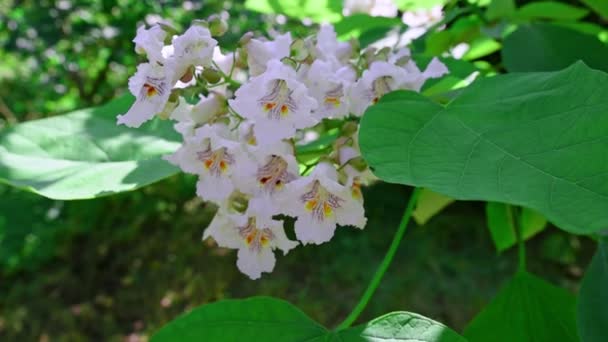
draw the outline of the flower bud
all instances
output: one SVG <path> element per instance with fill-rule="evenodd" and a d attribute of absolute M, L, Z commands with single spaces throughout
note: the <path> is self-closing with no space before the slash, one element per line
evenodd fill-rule
<path fill-rule="evenodd" d="M 222 19 L 220 15 L 214 14 L 208 18 L 208 27 L 210 31 L 212 36 L 214 36 L 218 37 L 223 35 L 227 32 L 228 28 L 228 24 L 226 20 Z"/>
<path fill-rule="evenodd" d="M 351 166 L 355 169 L 360 172 L 362 172 L 366 170 L 368 166 L 363 157 L 359 156 L 349 160 L 347 164 Z"/>
<path fill-rule="evenodd" d="M 186 83 L 190 82 L 194 76 L 194 72 L 195 70 L 194 66 L 189 66 L 187 70 L 185 72 L 180 79 L 181 82 Z"/>
<path fill-rule="evenodd" d="M 292 58 L 288 57 L 285 57 L 281 59 L 281 61 L 283 64 L 293 68 L 295 70 L 297 69 L 298 63 L 297 61 Z"/>
<path fill-rule="evenodd" d="M 354 135 L 358 131 L 358 127 L 359 127 L 358 123 L 354 121 L 346 121 L 341 128 L 341 135 L 348 137 L 350 137 Z"/>
<path fill-rule="evenodd" d="M 306 48 L 306 44 L 304 40 L 300 38 L 294 40 L 291 45 L 290 48 L 290 56 L 294 59 L 298 61 L 303 61 L 308 57 L 309 53 L 308 49 Z"/>
<path fill-rule="evenodd" d="M 253 32 L 249 32 L 251 31 L 247 32 L 239 39 L 238 44 L 239 47 L 243 47 L 247 45 L 249 42 L 254 36 Z"/>
<path fill-rule="evenodd" d="M 199 19 L 195 19 L 191 22 L 191 26 L 199 26 L 207 28 L 209 28 L 209 23 L 205 20 Z"/>
<path fill-rule="evenodd" d="M 179 104 L 179 91 L 177 88 L 176 90 L 171 92 L 170 96 L 163 109 L 160 113 L 157 113 L 157 116 L 162 119 L 165 120 L 169 118 L 171 114 Z"/>
<path fill-rule="evenodd" d="M 249 198 L 250 197 L 245 194 L 237 190 L 236 190 L 229 196 L 228 200 L 228 204 L 230 209 L 236 212 L 241 214 L 245 213 L 248 207 Z"/>
<path fill-rule="evenodd" d="M 215 84 L 219 82 L 222 78 L 222 74 L 219 71 L 212 67 L 208 67 L 203 70 L 202 74 L 201 74 L 204 80 L 211 84 Z"/>

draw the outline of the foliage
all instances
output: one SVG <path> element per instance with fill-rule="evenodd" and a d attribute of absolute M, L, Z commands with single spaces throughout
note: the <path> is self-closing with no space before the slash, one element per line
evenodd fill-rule
<path fill-rule="evenodd" d="M 101 107 L 77 111 L 66 115 L 29 122 L 6 129 L 0 133 L 0 181 L 35 192 L 52 199 L 86 199 L 135 189 L 175 174 L 177 170 L 160 158 L 164 155 L 177 149 L 177 135 L 170 127 L 169 122 L 156 122 L 139 131 L 135 131 L 116 126 L 115 121 L 115 113 L 125 111 L 133 101 L 132 97 L 124 96 Z"/>
<path fill-rule="evenodd" d="M 454 100 L 444 107 L 412 92 L 396 92 L 384 97 L 378 105 L 371 108 L 363 118 L 360 136 L 363 155 L 378 176 L 387 181 L 426 187 L 458 199 L 480 199 L 524 205 L 539 211 L 561 228 L 578 233 L 596 232 L 605 228 L 608 223 L 605 209 L 608 205 L 607 195 L 602 186 L 606 179 L 604 154 L 606 130 L 603 99 L 607 97 L 601 85 L 608 81 L 606 74 L 590 69 L 580 62 L 562 71 L 553 73 L 526 73 L 503 75 L 479 80 L 462 91 Z M 563 165 L 585 165 L 564 172 Z M 561 98 L 568 98 L 568 107 L 564 108 Z"/>
<path fill-rule="evenodd" d="M 393 257 L 401 262 L 354 327 L 326 328 L 340 322 L 380 258 L 407 191 L 401 186 L 380 184 L 369 189 L 378 193 L 366 206 L 374 232 L 363 238 L 343 232 L 336 246 L 291 255 L 275 283 L 252 283 L 227 270 L 223 249 L 211 249 L 203 258 L 214 262 L 188 266 L 201 255 L 187 247 L 213 214 L 213 208 L 192 200 L 192 178 L 179 176 L 159 158 L 175 149 L 176 137 L 168 133 L 167 122 L 155 121 L 138 132 L 115 127 L 113 117 L 133 100 L 120 96 L 137 61 L 130 41 L 137 26 L 149 12 L 170 17 L 177 28 L 225 8 L 232 15 L 230 29 L 223 42 L 232 47 L 248 28 L 291 30 L 297 37 L 308 34 L 298 19 L 335 22 L 341 40 L 358 37 L 364 47 L 380 38 L 407 30 L 399 19 L 342 14 L 342 1 L 247 0 L 244 4 L 211 1 L 200 8 L 197 3 L 112 1 L 96 2 L 29 2 L 0 6 L 0 115 L 0 164 L 0 181 L 53 199 L 0 186 L 0 290 L 8 295 L 0 298 L 0 336 L 21 340 L 59 336 L 63 339 L 120 339 L 144 310 L 152 323 L 144 328 L 148 335 L 181 312 L 188 312 L 159 330 L 152 340 L 238 340 L 245 338 L 284 340 L 377 340 L 464 341 L 463 337 L 444 325 L 420 315 L 401 311 L 370 319 L 388 310 L 419 310 L 460 330 L 476 310 L 481 309 L 462 333 L 468 341 L 604 341 L 608 319 L 605 291 L 607 282 L 605 229 L 608 225 L 606 138 L 607 29 L 603 26 L 608 10 L 599 0 L 568 1 L 396 1 L 401 10 L 444 4 L 445 16 L 412 42 L 413 59 L 425 66 L 433 56 L 441 55 L 451 74 L 424 84 L 422 95 L 402 91 L 386 95 L 364 115 L 359 136 L 365 159 L 383 181 L 425 188 L 407 207 L 418 204 L 412 216 L 427 229 L 414 230 L 404 243 L 410 250 L 388 253 L 372 282 L 378 284 Z M 138 291 L 151 291 L 155 303 L 178 298 L 179 304 L 166 311 L 158 311 L 157 304 L 136 308 L 145 298 L 113 299 L 105 293 L 136 285 Z M 325 122 L 318 140 L 298 149 L 313 162 L 336 140 L 336 128 Z M 584 276 L 578 297 L 561 287 L 575 288 L 591 244 L 584 234 L 595 236 L 600 245 Z M 192 305 L 230 297 L 250 296 L 261 292 L 288 298 L 311 314 L 315 321 L 289 303 L 268 297 L 222 300 L 193 309 Z M 34 273 L 51 259 L 68 266 L 42 281 Z M 19 122 L 102 103 L 119 98 L 105 106 L 38 121 Z M 108 285 L 97 286 L 93 268 L 105 269 L 117 274 Z M 482 310 L 501 278 L 514 272 L 516 258 L 520 269 Z M 445 301 L 456 302 L 453 316 L 431 310 Z M 463 289 L 484 291 L 482 297 L 460 296 Z M 114 265 L 112 256 L 133 248 L 125 259 Z M 428 302 L 427 283 L 442 295 Z M 185 264 L 170 265 L 181 252 L 190 257 Z M 91 198 L 113 194 L 119 195 L 87 202 L 58 200 Z M 160 183 L 135 192 L 120 194 L 163 179 Z M 46 314 L 51 302 L 63 315 Z M 488 246 L 492 242 L 503 254 L 495 257 Z M 458 60 L 454 51 L 463 45 L 468 49 Z M 463 282 L 457 290 L 450 288 L 452 280 Z M 424 243 L 429 235 L 444 242 Z M 366 307 L 375 287 L 359 306 Z M 65 305 L 78 314 L 65 316 Z M 176 280 L 180 290 L 166 290 Z M 476 260 L 474 265 L 463 267 L 464 260 Z M 459 200 L 490 201 L 482 205 Z M 78 332 L 86 321 L 86 336 Z M 157 272 L 164 275 L 156 288 Z M 46 288 L 55 289 L 46 299 Z M 471 231 L 457 230 L 471 224 Z M 238 285 L 229 292 L 227 283 Z M 84 291 L 71 298 L 69 292 Z M 321 298 L 311 301 L 311 292 Z"/>

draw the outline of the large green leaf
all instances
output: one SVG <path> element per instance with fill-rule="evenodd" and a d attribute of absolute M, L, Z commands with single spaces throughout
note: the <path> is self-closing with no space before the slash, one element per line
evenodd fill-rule
<path fill-rule="evenodd" d="M 454 202 L 454 199 L 444 195 L 432 191 L 428 189 L 422 189 L 418 198 L 415 210 L 413 211 L 412 216 L 415 220 L 418 225 L 423 225 L 429 220 L 440 212 L 449 205 Z"/>
<path fill-rule="evenodd" d="M 495 201 L 520 205 L 537 210 L 559 227 L 577 233 L 595 232 L 608 226 L 608 117 L 608 75 L 579 63 L 563 71 L 546 73 L 508 74 L 479 80 L 463 90 L 446 108 L 416 93 L 402 91 L 388 94 L 376 105 L 370 107 L 362 119 L 359 137 L 363 155 L 378 177 L 386 181 L 424 187 L 457 199 Z"/>
<path fill-rule="evenodd" d="M 514 222 L 514 218 L 511 212 L 513 210 L 510 205 L 496 202 L 488 202 L 486 205 L 486 215 L 488 227 L 497 250 L 500 252 L 513 246 L 517 242 L 516 229 Z M 541 231 L 545 228 L 547 221 L 540 213 L 528 208 L 522 208 L 518 217 L 518 226 L 522 233 L 524 240 L 527 240 Z"/>
<path fill-rule="evenodd" d="M 596 12 L 602 17 L 604 18 L 608 18 L 608 1 L 604 0 L 580 0 Z"/>
<path fill-rule="evenodd" d="M 366 341 L 370 342 L 375 341 L 405 341 L 428 342 L 466 342 L 465 339 L 454 331 L 442 324 L 417 314 L 406 312 L 393 312 L 375 319 L 366 324 L 352 328 L 339 332 L 337 341 Z"/>
<path fill-rule="evenodd" d="M 167 324 L 152 338 L 152 342 L 175 341 L 211 341 L 304 341 L 313 340 L 327 335 L 327 329 L 314 321 L 294 306 L 284 301 L 267 297 L 254 297 L 243 300 L 225 300 L 199 307 Z"/>
<path fill-rule="evenodd" d="M 605 341 L 608 336 L 608 237 L 601 237 L 598 249 L 591 262 L 587 270 L 583 279 L 578 300 L 578 332 L 583 342 L 598 342 Z"/>
<path fill-rule="evenodd" d="M 537 23 L 520 26 L 516 31 L 506 37 L 503 43 L 502 57 L 505 68 L 510 72 L 553 71 L 563 69 L 580 59 L 593 68 L 608 72 L 608 46 L 594 36 L 586 34 L 564 27 L 547 24 Z"/>
<path fill-rule="evenodd" d="M 245 0 L 245 7 L 252 10 L 264 13 L 282 14 L 296 18 L 309 18 L 317 22 L 334 22 L 339 21 L 342 17 L 342 1 L 338 0 L 308 0 L 304 1 L 298 0 Z"/>
<path fill-rule="evenodd" d="M 165 326 L 152 337 L 152 342 L 177 341 L 207 341 L 211 342 L 250 341 L 333 341 L 340 342 L 360 341 L 413 340 L 423 342 L 465 342 L 463 338 L 453 331 L 440 323 L 416 314 L 405 312 L 395 312 L 387 314 L 362 325 L 336 332 L 332 332 L 310 318 L 290 303 L 269 297 L 254 297 L 241 300 L 225 300 L 199 307 L 179 317 Z"/>
<path fill-rule="evenodd" d="M 578 341 L 576 329 L 575 314 L 576 301 L 574 296 L 566 290 L 554 286 L 539 278 L 525 272 L 520 272 L 503 288 L 499 292 L 489 305 L 477 315 L 465 330 L 464 335 L 470 342 L 511 342 L 558 341 L 563 342 Z"/>
<path fill-rule="evenodd" d="M 153 121 L 136 130 L 116 125 L 116 115 L 126 111 L 134 100 L 131 96 L 120 98 L 102 107 L 81 110 L 65 115 L 23 123 L 0 131 L 0 181 L 10 185 L 29 190 L 49 198 L 69 200 L 92 198 L 135 189 L 175 174 L 178 170 L 160 158 L 164 155 L 170 153 L 178 147 L 179 136 L 173 131 L 169 122 Z"/>
<path fill-rule="evenodd" d="M 584 17 L 590 12 L 586 9 L 577 7 L 563 3 L 551 1 L 542 1 L 538 2 L 534 2 L 526 4 L 516 11 L 516 15 L 518 18 L 527 19 L 538 19 L 571 20 L 575 21 Z"/>

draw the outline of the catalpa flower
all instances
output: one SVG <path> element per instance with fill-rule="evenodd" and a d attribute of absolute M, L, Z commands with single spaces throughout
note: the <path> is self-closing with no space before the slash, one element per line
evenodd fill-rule
<path fill-rule="evenodd" d="M 200 101 L 195 105 L 191 105 L 184 99 L 180 97 L 179 105 L 175 108 L 170 117 L 178 122 L 174 126 L 175 130 L 180 133 L 185 137 L 192 136 L 195 129 L 209 122 L 214 118 L 226 112 L 227 110 L 227 106 L 226 99 L 221 95 L 211 92 L 206 97 L 200 94 Z"/>
<path fill-rule="evenodd" d="M 165 67 L 155 63 L 144 63 L 139 65 L 136 72 L 129 80 L 129 89 L 132 94 L 136 96 L 136 100 L 126 114 L 117 116 L 117 123 L 132 127 L 139 127 L 142 123 L 151 119 L 158 113 L 162 112 L 170 95 L 171 89 L 173 85 L 171 72 Z"/>
<path fill-rule="evenodd" d="M 313 111 L 313 115 L 316 119 L 320 120 L 324 118 L 340 118 L 348 116 L 350 108 L 350 103 L 347 92 L 356 79 L 356 72 L 352 67 L 348 66 L 341 67 L 336 70 L 332 63 L 319 60 L 315 60 L 306 73 L 305 81 L 311 94 L 318 101 L 318 107 Z"/>
<path fill-rule="evenodd" d="M 269 216 L 280 214 L 282 206 L 279 199 L 281 194 L 285 191 L 285 185 L 299 177 L 298 168 L 298 164 L 293 153 L 293 147 L 289 144 L 285 142 L 278 142 L 277 144 L 267 147 L 262 148 L 254 146 L 248 146 L 250 158 L 244 159 L 237 170 L 234 178 L 238 188 L 243 192 L 252 195 L 252 197 L 249 202 L 249 206 L 262 214 Z"/>
<path fill-rule="evenodd" d="M 337 224 L 344 225 L 350 225 L 360 228 L 364 228 L 366 221 L 361 201 L 354 199 L 348 188 L 338 183 L 336 170 L 331 164 L 323 162 L 318 164 L 310 175 L 291 182 L 286 187 L 283 203 L 283 209 L 286 214 L 296 217 L 295 230 L 298 240 L 305 244 L 310 243 L 319 244 L 329 241 L 333 236 Z"/>
<path fill-rule="evenodd" d="M 227 138 L 230 132 L 227 126 L 223 124 L 216 124 L 204 126 L 195 130 L 194 135 L 186 138 L 183 145 L 173 154 L 165 157 L 171 163 L 181 168 L 184 172 L 199 175 L 199 179 L 197 183 L 197 195 L 206 200 L 222 202 L 233 192 L 234 188 L 231 177 L 243 153 L 240 148 L 240 144 Z"/>
<path fill-rule="evenodd" d="M 279 60 L 290 55 L 290 48 L 292 41 L 290 32 L 282 35 L 277 36 L 274 41 L 264 41 L 257 39 L 252 39 L 246 44 L 247 56 L 247 61 L 249 68 L 250 75 L 255 76 L 259 75 L 266 71 L 267 63 L 271 60 Z"/>
<path fill-rule="evenodd" d="M 274 268 L 276 261 L 273 249 L 281 249 L 284 254 L 297 246 L 298 242 L 289 240 L 285 234 L 282 221 L 275 220 L 260 215 L 254 210 L 248 209 L 245 215 L 229 214 L 220 210 L 204 233 L 203 240 L 211 236 L 222 247 L 238 249 L 237 258 L 237 268 L 252 279 L 260 278 L 262 272 L 271 272 Z"/>
<path fill-rule="evenodd" d="M 308 95 L 306 86 L 297 80 L 295 71 L 277 60 L 271 60 L 266 71 L 262 74 L 253 78 L 236 91 L 234 100 L 229 101 L 230 106 L 239 114 L 254 122 L 253 128 L 258 145 L 268 145 L 273 144 L 283 139 L 293 137 L 297 129 L 313 126 L 317 121 L 312 117 L 311 112 L 317 105 L 316 100 Z"/>
<path fill-rule="evenodd" d="M 412 62 L 406 54 L 399 58 L 395 58 L 397 63 L 399 60 L 408 59 L 403 67 L 394 64 L 390 62 L 380 61 L 376 61 L 371 64 L 369 69 L 364 71 L 362 77 L 352 86 L 350 96 L 352 101 L 351 112 L 360 117 L 365 111 L 369 105 L 377 103 L 382 96 L 389 92 L 401 89 L 406 89 L 419 91 L 422 86 L 427 79 L 439 77 L 448 72 L 444 64 L 434 58 L 425 71 L 421 72 L 413 61 Z"/>
<path fill-rule="evenodd" d="M 335 61 L 343 63 L 347 62 L 352 53 L 352 46 L 347 42 L 341 42 L 337 40 L 337 36 L 333 26 L 325 24 L 320 27 L 319 31 L 317 34 L 316 55 L 322 59 L 330 62 Z"/>
<path fill-rule="evenodd" d="M 190 66 L 200 66 L 205 67 L 210 66 L 212 61 L 214 50 L 217 44 L 216 40 L 212 38 L 209 29 L 196 25 L 192 25 L 184 34 L 174 38 L 172 43 L 174 48 L 172 63 L 176 69 L 176 73 L 177 77 L 181 77 Z"/>
<path fill-rule="evenodd" d="M 132 40 L 135 44 L 135 51 L 141 54 L 145 54 L 150 62 L 157 62 L 161 63 L 164 62 L 164 57 L 162 54 L 162 50 L 164 46 L 164 40 L 166 36 L 166 33 L 160 25 L 155 25 L 148 29 L 144 26 L 138 27 L 136 37 Z"/>

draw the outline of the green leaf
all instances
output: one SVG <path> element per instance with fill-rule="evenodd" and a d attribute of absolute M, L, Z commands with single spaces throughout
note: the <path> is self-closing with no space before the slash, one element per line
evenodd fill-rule
<path fill-rule="evenodd" d="M 470 342 L 485 342 L 489 341 L 498 342 L 509 342 L 558 341 L 563 342 L 578 341 L 576 329 L 575 314 L 575 297 L 570 293 L 526 272 L 519 272 L 496 296 L 473 320 L 465 330 L 464 335 Z"/>
<path fill-rule="evenodd" d="M 608 109 L 608 74 L 590 69 L 581 62 L 562 71 L 549 73 L 508 74 L 478 80 L 464 90 L 444 108 L 417 93 L 401 91 L 388 94 L 376 105 L 370 107 L 362 119 L 359 137 L 363 156 L 377 176 L 385 181 L 424 187 L 460 200 L 481 200 L 502 202 L 520 205 L 537 210 L 558 226 L 574 233 L 588 233 L 598 231 L 608 226 L 608 154 L 608 116 L 604 114 Z"/>
<path fill-rule="evenodd" d="M 492 0 L 488 7 L 486 11 L 486 15 L 487 19 L 492 20 L 503 18 L 508 18 L 514 13 L 516 8 L 514 0 Z"/>
<path fill-rule="evenodd" d="M 332 341 L 339 342 L 385 340 L 414 340 L 424 342 L 465 342 L 464 338 L 442 324 L 416 314 L 405 312 L 395 312 L 387 314 L 362 325 L 336 332 L 331 332 L 286 301 L 268 297 L 253 297 L 246 299 L 231 299 L 201 306 L 177 318 L 159 330 L 152 338 L 151 342 L 178 341 L 186 342 L 191 341 L 227 342 L 236 341 Z"/>
<path fill-rule="evenodd" d="M 488 202 L 486 205 L 486 215 L 488 227 L 497 250 L 499 252 L 503 251 L 513 246 L 517 241 L 516 229 L 514 225 L 513 218 L 510 212 L 511 210 L 510 205 L 496 202 Z M 532 209 L 522 208 L 519 222 L 522 232 L 525 241 L 544 229 L 547 223 L 545 218 L 540 214 Z"/>
<path fill-rule="evenodd" d="M 124 96 L 101 107 L 81 110 L 64 115 L 45 119 L 27 122 L 11 127 L 0 132 L 0 181 L 13 186 L 29 190 L 49 198 L 68 200 L 92 198 L 135 189 L 157 181 L 177 173 L 177 169 L 160 158 L 174 151 L 179 145 L 179 136 L 172 130 L 170 122 L 153 121 L 136 130 L 116 125 L 116 115 L 127 111 L 134 99 L 130 96 Z"/>
<path fill-rule="evenodd" d="M 387 28 L 391 28 L 402 24 L 401 20 L 396 18 L 379 17 L 375 17 L 364 14 L 354 14 L 343 19 L 335 24 L 335 30 L 338 37 L 345 39 L 352 37 L 358 37 L 363 33 L 373 29 Z"/>
<path fill-rule="evenodd" d="M 327 329 L 314 321 L 297 308 L 289 303 L 281 300 L 267 297 L 253 297 L 248 299 L 238 300 L 229 299 L 201 306 L 177 318 L 159 330 L 152 338 L 151 342 L 176 341 L 211 341 L 307 341 L 327 335 Z"/>
<path fill-rule="evenodd" d="M 505 68 L 510 72 L 553 71 L 563 69 L 580 59 L 592 68 L 608 71 L 608 45 L 604 44 L 594 36 L 585 34 L 563 27 L 538 23 L 536 24 L 523 25 L 506 37 L 503 43 L 502 57 Z"/>
<path fill-rule="evenodd" d="M 598 342 L 605 341 L 608 334 L 608 238 L 602 237 L 599 242 L 598 248 L 586 272 L 581 284 L 577 307 L 577 312 L 578 332 L 583 342 Z"/>
<path fill-rule="evenodd" d="M 295 18 L 309 18 L 316 22 L 338 22 L 342 17 L 342 1 L 338 0 L 309 0 L 305 1 L 291 0 L 245 0 L 245 8 L 264 13 L 283 14 Z"/>
<path fill-rule="evenodd" d="M 570 20 L 575 21 L 588 15 L 589 11 L 586 9 L 558 2 L 548 1 L 537 2 L 529 3 L 523 6 L 517 11 L 516 16 L 517 18 L 526 19 L 542 19 L 565 20 Z"/>
<path fill-rule="evenodd" d="M 405 11 L 410 11 L 418 9 L 429 9 L 434 6 L 447 4 L 448 0 L 394 0 L 394 2 L 400 10 Z"/>
<path fill-rule="evenodd" d="M 440 212 L 446 207 L 450 204 L 454 202 L 454 199 L 444 195 L 432 191 L 428 189 L 422 189 L 418 198 L 417 204 L 415 209 L 412 214 L 413 217 L 419 225 L 423 225 L 430 219 Z"/>
<path fill-rule="evenodd" d="M 393 312 L 375 319 L 366 324 L 338 332 L 338 338 L 336 341 L 407 341 L 426 342 L 466 342 L 465 339 L 454 331 L 442 324 L 417 314 L 406 312 Z"/>
<path fill-rule="evenodd" d="M 586 4 L 586 5 L 599 14 L 600 16 L 604 18 L 608 18 L 608 2 L 604 0 L 582 0 L 580 1 Z"/>

